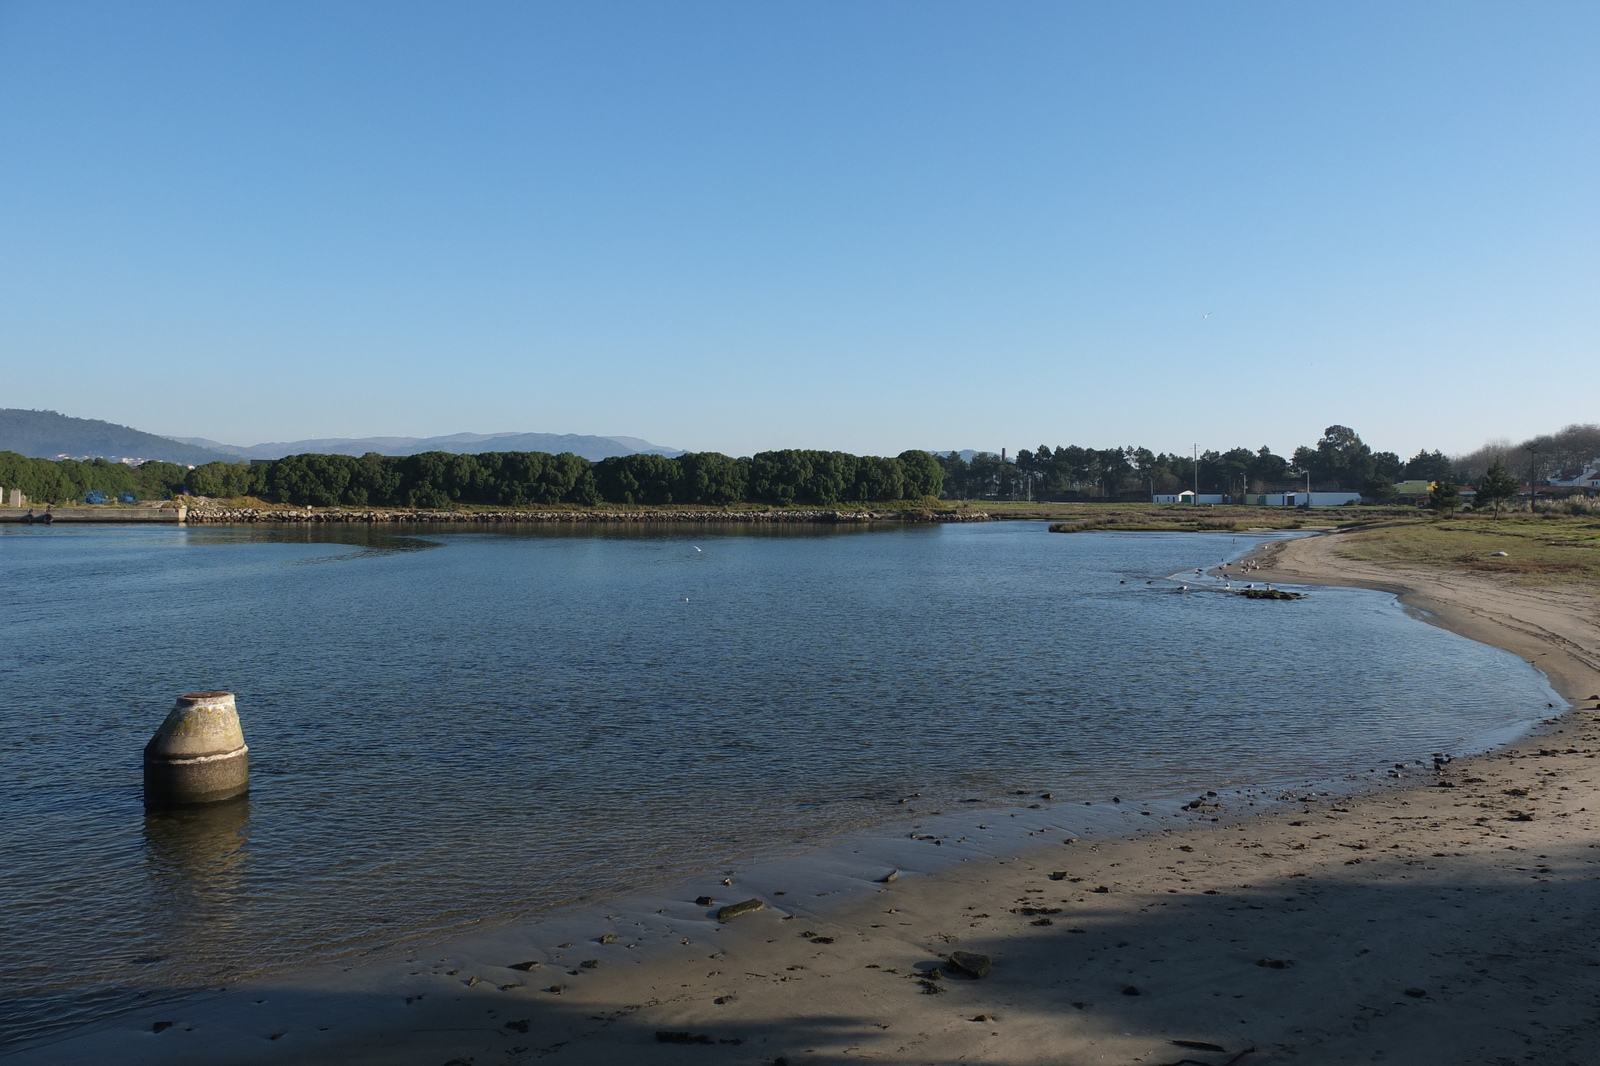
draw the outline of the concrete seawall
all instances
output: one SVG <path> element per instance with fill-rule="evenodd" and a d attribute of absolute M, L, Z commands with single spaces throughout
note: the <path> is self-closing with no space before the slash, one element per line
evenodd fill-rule
<path fill-rule="evenodd" d="M 0 508 L 0 523 L 25 524 L 30 521 L 40 524 L 129 523 L 160 523 L 177 524 L 186 521 L 186 507 L 169 505 L 163 506 L 73 506 L 49 508 L 47 521 L 45 504 L 22 508 Z"/>

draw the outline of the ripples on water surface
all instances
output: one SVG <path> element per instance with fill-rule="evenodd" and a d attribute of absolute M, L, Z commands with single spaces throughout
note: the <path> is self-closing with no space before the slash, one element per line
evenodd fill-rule
<path fill-rule="evenodd" d="M 468 925 L 656 885 L 736 859 L 767 855 L 894 816 L 893 798 L 916 790 L 935 803 L 1026 788 L 1070 798 L 1332 774 L 1482 741 L 1493 731 L 1541 716 L 1549 690 L 1525 662 L 1411 620 L 1384 594 L 1329 588 L 1293 604 L 1178 592 L 1161 577 L 1246 550 L 1252 539 L 1211 534 L 1047 535 L 1038 523 L 867 530 L 635 528 L 474 532 L 425 529 L 9 528 L 0 533 L 0 593 L 7 653 L 0 660 L 0 900 L 0 1032 L 12 1039 L 87 1019 L 141 995 L 435 939 Z M 181 691 L 235 690 L 252 752 L 253 790 L 247 802 L 147 818 L 140 804 L 140 749 Z"/>

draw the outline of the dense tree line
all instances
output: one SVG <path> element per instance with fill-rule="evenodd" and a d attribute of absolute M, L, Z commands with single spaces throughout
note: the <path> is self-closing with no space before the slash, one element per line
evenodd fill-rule
<path fill-rule="evenodd" d="M 1159 453 L 1140 447 L 1097 449 L 1069 446 L 1022 448 L 1012 460 L 982 452 L 967 460 L 957 453 L 941 456 L 947 494 L 957 498 L 1021 498 L 1048 500 L 1139 498 L 1197 487 L 1201 493 L 1240 494 L 1303 486 L 1308 476 L 1314 490 L 1355 490 L 1375 499 L 1392 495 L 1396 481 L 1411 478 L 1432 480 L 1452 478 L 1451 461 L 1439 451 L 1422 451 L 1407 462 L 1392 452 L 1374 452 L 1352 429 L 1337 425 L 1328 427 L 1315 445 L 1298 447 L 1289 459 L 1275 454 L 1268 447 L 1202 451 L 1197 459 L 1191 455 Z"/>
<path fill-rule="evenodd" d="M 850 503 L 881 502 L 941 495 L 944 471 L 930 453 L 909 450 L 896 457 L 856 456 L 841 452 L 783 449 L 738 459 L 717 453 L 688 453 L 672 458 L 647 453 L 615 457 L 594 463 L 570 453 L 511 452 L 464 455 L 436 452 L 400 457 L 381 456 L 300 455 L 258 464 L 211 463 L 191 470 L 187 485 L 193 494 L 220 497 L 253 495 L 295 504 L 437 508 L 458 504 L 521 506 L 541 504 L 720 505 L 748 502 L 829 507 Z"/>
<path fill-rule="evenodd" d="M 134 466 L 99 458 L 84 460 L 56 460 L 26 457 L 16 452 L 0 451 L 0 488 L 20 488 L 29 500 L 49 504 L 81 500 L 92 491 L 101 491 L 114 500 L 128 493 L 140 500 L 168 498 L 181 491 L 191 471 L 184 465 L 153 461 Z"/>
<path fill-rule="evenodd" d="M 1070 446 L 1023 448 L 1012 458 L 981 452 L 969 458 L 908 450 L 895 457 L 858 456 L 836 451 L 782 449 L 736 458 L 708 451 L 669 457 L 642 453 L 592 462 L 571 453 L 494 452 L 471 455 L 431 452 L 408 456 L 307 454 L 254 463 L 213 462 L 191 469 L 161 461 L 134 466 L 103 460 L 45 460 L 0 451 L 0 486 L 21 488 L 33 501 L 64 504 L 97 489 L 114 498 L 130 492 L 143 501 L 184 493 L 219 498 L 251 496 L 302 505 L 440 508 L 455 505 L 720 505 L 748 503 L 826 507 L 927 497 L 1056 500 L 1139 498 L 1196 487 L 1203 493 L 1241 494 L 1302 487 L 1358 491 L 1369 498 L 1386 499 L 1400 480 L 1478 483 L 1498 460 L 1500 481 L 1534 462 L 1553 472 L 1600 456 L 1600 425 L 1573 426 L 1515 447 L 1504 441 L 1453 460 L 1438 450 L 1423 450 L 1405 461 L 1393 452 L 1373 451 L 1351 428 L 1334 424 L 1314 444 L 1299 447 L 1287 458 L 1266 447 L 1205 451 L 1196 457 L 1133 447 L 1098 449 Z"/>

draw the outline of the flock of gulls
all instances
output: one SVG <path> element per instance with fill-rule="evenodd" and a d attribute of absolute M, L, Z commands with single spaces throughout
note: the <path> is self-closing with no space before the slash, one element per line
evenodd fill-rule
<path fill-rule="evenodd" d="M 1224 581 L 1220 591 L 1230 592 L 1261 588 L 1270 592 L 1273 588 L 1270 582 L 1257 583 L 1249 582 L 1236 587 L 1232 580 Z M 1174 591 L 1181 594 L 1191 591 L 1219 591 L 1214 588 L 1193 588 L 1186 584 L 1179 584 Z M 1240 564 L 1240 569 L 1246 572 L 1260 568 L 1259 564 L 1248 561 Z M 1204 576 L 1204 568 L 1196 566 L 1194 573 L 1197 578 Z M 1152 579 L 1145 582 L 1146 586 L 1153 586 L 1157 583 Z M 1226 560 L 1224 560 L 1221 569 L 1226 575 Z M 1118 584 L 1127 584 L 1127 579 L 1121 579 Z"/>

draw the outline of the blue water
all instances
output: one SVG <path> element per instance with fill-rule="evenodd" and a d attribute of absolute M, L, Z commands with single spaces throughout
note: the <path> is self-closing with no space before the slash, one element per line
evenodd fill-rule
<path fill-rule="evenodd" d="M 1213 592 L 1178 593 L 1166 576 L 1246 551 L 1255 540 L 1223 534 L 1047 534 L 1039 523 L 860 530 L 674 527 L 544 530 L 7 527 L 0 531 L 0 853 L 6 936 L 0 938 L 0 1034 L 15 1040 L 84 1021 L 137 1000 L 306 963 L 401 950 L 471 926 L 638 891 L 735 860 L 772 855 L 897 816 L 897 797 L 920 791 L 932 805 L 1029 789 L 1068 799 L 1332 776 L 1444 750 L 1462 752 L 1545 714 L 1551 691 L 1524 661 L 1415 621 L 1383 593 L 1325 588 L 1298 602 L 1249 601 Z M 179 692 L 234 690 L 253 755 L 250 800 L 187 814 L 145 815 L 140 798 L 140 750 Z"/>

